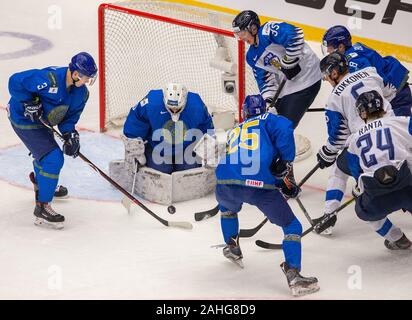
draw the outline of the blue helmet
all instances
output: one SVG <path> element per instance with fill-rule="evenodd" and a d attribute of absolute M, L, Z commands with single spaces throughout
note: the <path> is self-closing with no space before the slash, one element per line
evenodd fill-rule
<path fill-rule="evenodd" d="M 243 114 L 244 118 L 248 118 L 260 115 L 265 113 L 266 111 L 266 104 L 262 96 L 260 95 L 249 95 L 245 98 L 244 102 L 242 106 Z"/>
<path fill-rule="evenodd" d="M 323 37 L 322 42 L 323 48 L 332 47 L 336 49 L 337 49 L 340 44 L 344 44 L 346 48 L 351 47 L 352 45 L 352 40 L 351 35 L 348 29 L 345 27 L 341 25 L 337 25 L 330 28 L 326 31 Z"/>
<path fill-rule="evenodd" d="M 72 57 L 71 62 L 69 65 L 69 68 L 71 72 L 78 71 L 81 75 L 86 76 L 92 78 L 96 77 L 98 69 L 92 56 L 89 54 L 85 52 L 81 52 Z"/>

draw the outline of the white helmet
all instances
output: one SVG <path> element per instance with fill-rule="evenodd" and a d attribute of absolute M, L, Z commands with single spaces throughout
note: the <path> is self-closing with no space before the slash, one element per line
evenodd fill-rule
<path fill-rule="evenodd" d="M 182 112 L 185 107 L 187 100 L 187 96 L 188 92 L 186 87 L 182 84 L 176 83 L 169 83 L 163 91 L 164 99 L 164 103 L 166 108 L 171 115 L 174 122 L 178 121 L 180 113 Z"/>

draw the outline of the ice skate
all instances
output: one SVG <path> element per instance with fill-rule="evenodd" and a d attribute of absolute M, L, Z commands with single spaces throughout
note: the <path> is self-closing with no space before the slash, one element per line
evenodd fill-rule
<path fill-rule="evenodd" d="M 59 199 L 64 199 L 68 198 L 68 189 L 65 187 L 61 185 L 57 185 L 56 189 L 54 193 L 54 198 Z M 35 197 L 36 203 L 38 200 L 38 186 L 36 181 L 35 178 L 34 172 L 31 172 L 29 175 L 30 180 L 33 184 L 34 189 L 35 193 Z"/>
<path fill-rule="evenodd" d="M 401 238 L 394 242 L 390 242 L 389 240 L 385 240 L 384 243 L 385 247 L 391 250 L 405 250 L 411 247 L 412 243 L 406 236 L 404 233 Z"/>
<path fill-rule="evenodd" d="M 51 227 L 55 229 L 63 229 L 64 226 L 63 223 L 65 220 L 64 216 L 61 215 L 54 211 L 52 207 L 47 203 L 37 202 L 35 207 L 34 212 L 35 219 L 34 224 L 38 226 L 42 226 Z"/>
<path fill-rule="evenodd" d="M 304 277 L 300 274 L 298 270 L 294 268 L 290 268 L 285 261 L 280 266 L 283 272 L 285 273 L 289 287 L 291 290 L 293 296 L 301 296 L 312 293 L 316 292 L 320 289 L 318 285 L 318 280 L 314 277 Z"/>
<path fill-rule="evenodd" d="M 230 243 L 223 248 L 223 255 L 228 259 L 237 265 L 241 268 L 245 268 L 242 260 L 243 258 L 242 252 L 239 245 L 238 246 L 238 241 L 232 238 L 231 237 Z"/>

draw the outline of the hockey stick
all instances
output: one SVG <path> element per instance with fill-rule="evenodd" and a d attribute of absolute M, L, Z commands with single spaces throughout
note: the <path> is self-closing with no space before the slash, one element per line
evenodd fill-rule
<path fill-rule="evenodd" d="M 219 207 L 217 204 L 217 206 L 209 210 L 204 211 L 200 212 L 196 212 L 194 215 L 195 219 L 195 221 L 201 221 L 205 219 L 207 219 L 216 215 L 219 211 Z"/>
<path fill-rule="evenodd" d="M 261 223 L 254 228 L 250 229 L 241 229 L 239 233 L 239 237 L 251 237 L 257 233 L 263 226 L 268 220 L 268 218 L 265 218 Z M 308 174 L 304 177 L 298 185 L 300 187 L 319 169 L 320 165 L 320 163 L 317 163 L 315 167 L 310 170 Z"/>
<path fill-rule="evenodd" d="M 310 108 L 305 112 L 323 112 L 327 110 L 324 108 Z"/>
<path fill-rule="evenodd" d="M 121 192 L 133 202 L 139 206 L 148 213 L 154 218 L 164 225 L 168 227 L 176 227 L 186 229 L 192 229 L 193 227 L 190 222 L 180 221 L 169 221 L 162 218 L 157 215 L 148 208 L 122 187 L 118 183 L 113 180 L 100 169 L 97 166 L 81 153 L 79 151 L 79 157 L 85 162 L 94 170 L 98 173 L 107 181 L 113 186 Z M 64 140 L 61 134 L 51 126 L 46 123 L 43 119 L 40 119 L 41 123 L 46 127 L 52 131 L 60 140 L 64 142 Z"/>
<path fill-rule="evenodd" d="M 256 240 L 255 244 L 260 247 L 266 249 L 282 249 L 282 244 L 276 244 L 270 243 L 260 240 Z M 328 217 L 324 219 L 323 219 L 310 227 L 302 233 L 301 238 L 303 237 L 314 230 L 316 226 L 318 226 L 324 223 L 329 217 Z M 335 215 L 342 210 L 352 203 L 356 198 L 354 197 L 347 201 L 334 211 L 331 215 Z"/>

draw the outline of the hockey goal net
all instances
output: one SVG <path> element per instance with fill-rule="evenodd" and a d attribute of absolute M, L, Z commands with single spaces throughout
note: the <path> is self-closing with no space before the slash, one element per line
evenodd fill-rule
<path fill-rule="evenodd" d="M 237 121 L 241 120 L 241 106 L 245 96 L 259 92 L 251 70 L 246 64 L 244 43 L 235 39 L 231 26 L 234 15 L 188 5 L 158 1 L 129 1 L 99 5 L 99 70 L 100 92 L 100 130 L 104 131 L 111 127 L 122 126 L 131 107 L 135 106 L 151 89 L 163 89 L 168 82 L 179 82 L 185 84 L 190 91 L 199 93 L 212 115 L 225 113 L 233 115 Z M 303 148 L 305 153 L 310 146 L 308 141 Z"/>

